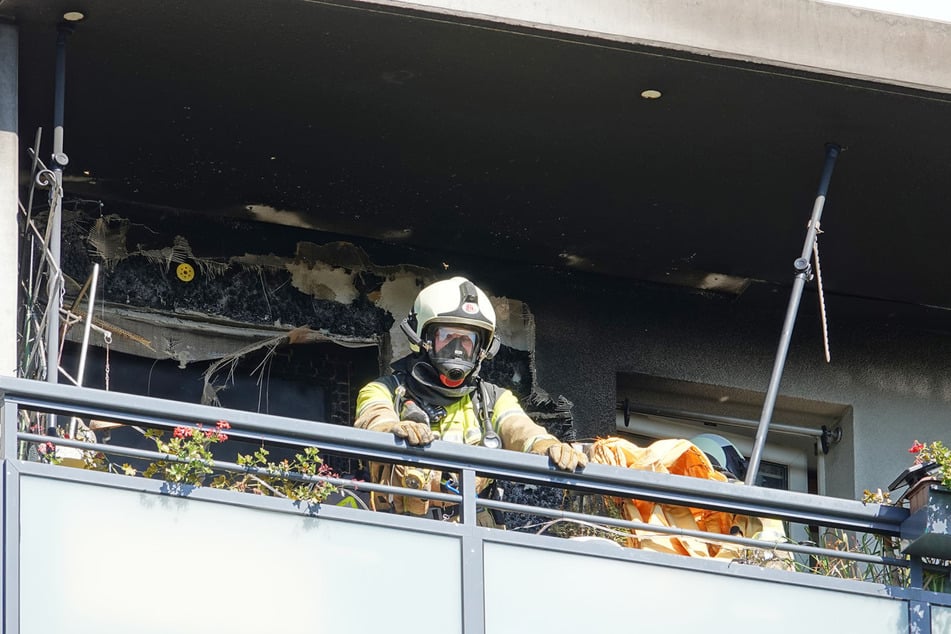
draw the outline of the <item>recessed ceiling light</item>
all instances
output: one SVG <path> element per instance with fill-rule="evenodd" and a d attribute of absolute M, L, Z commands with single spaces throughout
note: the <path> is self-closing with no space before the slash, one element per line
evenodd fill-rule
<path fill-rule="evenodd" d="M 77 22 L 82 21 L 85 17 L 84 13 L 77 11 L 68 11 L 63 14 L 63 19 L 68 22 Z"/>
<path fill-rule="evenodd" d="M 646 89 L 640 93 L 640 97 L 647 99 L 658 99 L 663 95 L 659 90 L 651 89 Z"/>

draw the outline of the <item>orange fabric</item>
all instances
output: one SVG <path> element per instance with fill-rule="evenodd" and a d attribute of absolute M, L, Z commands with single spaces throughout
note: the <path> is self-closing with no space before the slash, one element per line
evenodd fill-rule
<path fill-rule="evenodd" d="M 591 462 L 622 467 L 703 478 L 724 482 L 727 478 L 714 469 L 706 455 L 696 446 L 684 439 L 667 439 L 657 441 L 644 448 L 624 439 L 613 437 L 597 440 L 590 450 Z M 678 506 L 633 499 L 615 499 L 625 519 L 663 526 L 703 531 L 728 535 L 740 517 L 728 512 Z M 627 545 L 633 547 L 699 557 L 735 557 L 733 548 L 685 536 L 665 535 L 644 530 L 635 530 Z"/>

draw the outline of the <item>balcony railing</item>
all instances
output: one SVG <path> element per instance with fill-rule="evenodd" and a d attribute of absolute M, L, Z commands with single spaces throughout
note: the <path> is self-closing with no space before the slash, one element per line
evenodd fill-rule
<path fill-rule="evenodd" d="M 392 436 L 324 423 L 1 377 L 4 472 L 3 535 L 3 624 L 9 634 L 60 632 L 201 632 L 216 631 L 463 632 L 470 634 L 536 631 L 566 632 L 659 627 L 674 631 L 716 623 L 777 633 L 815 627 L 874 633 L 951 631 L 951 595 L 921 589 L 923 553 L 893 557 L 706 533 L 476 496 L 476 476 L 568 491 L 573 495 L 643 500 L 781 519 L 798 524 L 899 539 L 910 515 L 907 509 L 593 464 L 574 474 L 553 470 L 545 457 L 438 442 L 424 448 L 406 447 Z M 29 431 L 28 422 L 54 415 L 64 422 L 76 417 L 155 429 L 229 421 L 231 439 L 287 448 L 318 447 L 322 455 L 432 467 L 460 474 L 459 493 L 411 493 L 459 506 L 459 521 L 447 522 L 332 505 L 311 506 L 285 499 L 203 487 L 173 487 L 159 480 L 23 460 L 23 446 L 44 442 L 143 461 L 169 459 L 158 452 L 110 443 L 87 443 Z M 721 541 L 764 552 L 789 551 L 797 561 L 824 559 L 849 561 L 858 570 L 879 565 L 911 569 L 907 586 L 829 577 L 735 561 L 694 558 L 621 547 L 607 540 L 581 540 L 477 526 L 475 518 L 481 507 L 619 531 L 642 530 Z M 408 490 L 337 477 L 302 477 L 353 491 L 403 493 Z M 241 472 L 242 466 L 220 459 L 214 468 Z"/>

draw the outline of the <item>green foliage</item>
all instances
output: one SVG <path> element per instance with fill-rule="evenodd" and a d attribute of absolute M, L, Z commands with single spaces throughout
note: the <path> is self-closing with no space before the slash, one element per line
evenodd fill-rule
<path fill-rule="evenodd" d="M 908 570 L 900 567 L 860 562 L 829 556 L 816 556 L 811 559 L 811 566 L 805 566 L 807 571 L 827 576 L 866 581 L 895 586 L 907 585 L 908 579 Z M 864 554 L 896 559 L 905 558 L 900 551 L 900 541 L 896 538 L 870 534 L 858 534 L 838 529 L 828 529 L 820 536 L 820 546 L 832 550 Z"/>
<path fill-rule="evenodd" d="M 155 443 L 157 451 L 167 455 L 169 459 L 154 462 L 145 469 L 142 475 L 149 478 L 157 477 L 175 485 L 184 485 L 201 486 L 205 477 L 213 473 L 211 445 L 227 440 L 227 436 L 223 431 L 231 426 L 225 421 L 218 421 L 215 430 L 204 430 L 200 424 L 196 427 L 175 427 L 172 438 L 166 442 L 163 433 L 155 430 L 148 430 L 145 435 Z"/>
<path fill-rule="evenodd" d="M 915 440 L 912 446 L 909 450 L 910 453 L 916 454 L 915 464 L 925 464 L 932 462 L 937 464 L 938 476 L 942 485 L 947 488 L 951 488 L 951 449 L 943 445 L 942 441 L 935 441 L 925 444 Z"/>
<path fill-rule="evenodd" d="M 807 571 L 830 576 L 867 581 L 902 587 L 909 583 L 909 569 L 899 567 L 857 562 L 829 556 L 813 557 Z M 865 534 L 857 534 L 840 530 L 828 530 L 822 535 L 821 546 L 834 550 L 861 553 L 895 559 L 905 559 L 899 538 Z M 951 487 L 951 450 L 940 441 L 934 441 L 926 444 L 915 440 L 908 452 L 915 455 L 914 464 L 925 464 L 933 462 L 937 464 L 936 475 L 944 486 Z M 949 561 L 923 558 L 923 589 L 937 592 L 945 592 L 951 589 L 949 585 Z M 864 490 L 863 503 L 870 504 L 895 505 L 901 503 L 892 501 L 888 492 L 879 488 L 875 491 Z"/>
<path fill-rule="evenodd" d="M 306 447 L 303 454 L 296 454 L 292 460 L 286 459 L 276 463 L 268 460 L 269 452 L 263 446 L 250 455 L 239 455 L 236 462 L 246 470 L 241 473 L 222 473 L 211 482 L 211 487 L 228 489 L 264 495 L 273 495 L 303 502 L 309 505 L 319 504 L 335 491 L 336 487 L 328 482 L 313 479 L 313 476 L 326 477 L 335 477 L 335 475 L 319 456 L 319 451 L 313 447 Z"/>
<path fill-rule="evenodd" d="M 156 451 L 164 456 L 152 462 L 140 473 L 130 464 L 115 465 L 101 452 L 84 451 L 84 468 L 92 470 L 118 472 L 131 476 L 140 475 L 144 477 L 164 480 L 175 487 L 207 485 L 214 488 L 279 497 L 314 505 L 324 502 L 337 488 L 332 483 L 315 478 L 333 478 L 338 476 L 323 462 L 316 447 L 307 447 L 292 458 L 276 462 L 269 461 L 269 451 L 263 445 L 250 455 L 238 454 L 235 462 L 244 470 L 239 472 L 227 471 L 215 468 L 212 446 L 229 440 L 226 432 L 231 426 L 225 421 L 218 421 L 213 428 L 205 428 L 200 424 L 193 427 L 177 426 L 169 439 L 162 430 L 146 429 L 143 434 L 155 444 Z M 52 443 L 46 443 L 40 453 L 42 459 L 49 462 L 57 461 Z"/>

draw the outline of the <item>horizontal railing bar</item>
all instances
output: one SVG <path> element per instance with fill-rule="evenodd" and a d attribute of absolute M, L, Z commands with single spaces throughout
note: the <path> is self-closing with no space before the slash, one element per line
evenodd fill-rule
<path fill-rule="evenodd" d="M 899 535 L 901 522 L 908 517 L 907 509 L 795 492 L 783 491 L 590 463 L 583 471 L 570 473 L 553 469 L 546 457 L 438 441 L 421 448 L 409 447 L 392 435 L 325 423 L 153 398 L 0 376 L 0 393 L 7 399 L 24 406 L 66 412 L 80 408 L 108 420 L 131 414 L 150 424 L 169 427 L 168 419 L 185 422 L 225 420 L 245 432 L 260 433 L 265 439 L 296 444 L 308 441 L 323 451 L 355 455 L 363 459 L 415 464 L 452 471 L 468 468 L 498 478 L 687 506 L 778 518 L 796 522 L 872 532 L 893 536 Z"/>
<path fill-rule="evenodd" d="M 240 465 L 233 462 L 213 459 L 205 462 L 212 468 L 225 471 L 263 476 L 284 478 L 305 483 L 317 483 L 326 482 L 347 489 L 417 497 L 455 504 L 461 503 L 462 495 L 424 490 L 420 490 L 342 478 L 304 474 L 297 472 L 280 472 L 256 467 Z M 54 444 L 78 449 L 153 460 L 186 463 L 191 461 L 172 454 L 115 445 L 103 444 L 23 432 L 18 432 L 17 439 L 31 442 L 53 442 Z"/>
<path fill-rule="evenodd" d="M 647 531 L 658 534 L 696 538 L 703 541 L 723 542 L 746 546 L 762 550 L 780 550 L 812 555 L 827 556 L 869 563 L 901 567 L 908 567 L 911 563 L 906 560 L 824 548 L 789 542 L 777 542 L 659 525 L 561 510 L 535 507 L 516 503 L 487 499 L 477 499 L 478 506 L 509 512 L 582 521 L 588 524 L 601 524 Z M 644 539 L 645 535 L 632 535 L 633 539 Z"/>

